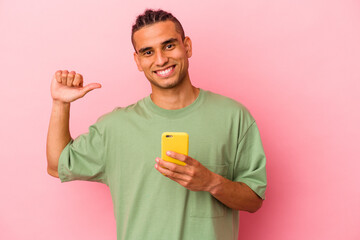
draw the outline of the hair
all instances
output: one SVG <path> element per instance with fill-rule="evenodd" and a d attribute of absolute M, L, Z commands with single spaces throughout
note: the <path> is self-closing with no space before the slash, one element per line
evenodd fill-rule
<path fill-rule="evenodd" d="M 172 21 L 175 25 L 176 30 L 181 36 L 182 40 L 186 39 L 185 38 L 185 34 L 183 28 L 181 24 L 176 17 L 174 17 L 171 13 L 158 9 L 159 10 L 146 9 L 144 13 L 140 15 L 138 15 L 134 24 L 132 27 L 131 39 L 133 46 L 135 50 L 136 51 L 133 37 L 135 32 L 146 26 L 148 26 L 159 22 L 168 21 L 166 20 Z"/>

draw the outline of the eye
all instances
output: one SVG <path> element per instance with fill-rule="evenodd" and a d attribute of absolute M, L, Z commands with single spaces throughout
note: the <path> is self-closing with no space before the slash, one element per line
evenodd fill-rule
<path fill-rule="evenodd" d="M 174 44 L 168 44 L 167 46 L 166 44 L 166 49 L 170 49 L 174 48 Z"/>
<path fill-rule="evenodd" d="M 145 56 L 150 56 L 152 53 L 152 51 L 148 50 L 150 51 L 146 51 L 142 54 Z"/>

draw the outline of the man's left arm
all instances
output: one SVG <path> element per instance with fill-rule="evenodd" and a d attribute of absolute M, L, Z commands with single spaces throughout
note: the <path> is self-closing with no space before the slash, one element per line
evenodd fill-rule
<path fill-rule="evenodd" d="M 198 161 L 188 156 L 173 152 L 168 152 L 167 155 L 178 160 L 182 161 L 187 165 L 183 166 L 179 165 L 156 158 L 155 168 L 162 174 L 183 186 L 192 191 L 206 191 L 225 205 L 233 209 L 242 211 L 255 212 L 261 207 L 263 200 L 248 186 L 244 183 L 231 181 L 209 170 Z"/>

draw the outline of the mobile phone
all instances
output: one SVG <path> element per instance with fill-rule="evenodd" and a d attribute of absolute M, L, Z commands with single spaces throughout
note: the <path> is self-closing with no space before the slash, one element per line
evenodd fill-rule
<path fill-rule="evenodd" d="M 175 163 L 176 164 L 184 166 L 186 165 L 185 163 L 179 160 L 169 157 L 166 153 L 167 151 L 171 151 L 186 155 L 188 155 L 189 141 L 189 136 L 187 133 L 183 132 L 164 132 L 163 134 L 162 132 L 161 143 L 161 158 L 166 161 Z"/>

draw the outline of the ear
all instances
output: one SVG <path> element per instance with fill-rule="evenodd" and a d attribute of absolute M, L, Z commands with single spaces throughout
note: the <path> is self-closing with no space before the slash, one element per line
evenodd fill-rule
<path fill-rule="evenodd" d="M 142 66 L 141 68 L 139 57 L 137 52 L 134 52 L 134 59 L 137 65 L 137 67 L 139 71 L 143 71 Z"/>
<path fill-rule="evenodd" d="M 186 52 L 187 57 L 190 58 L 192 55 L 192 43 L 190 38 L 186 36 L 183 42 L 184 42 L 184 45 Z"/>

